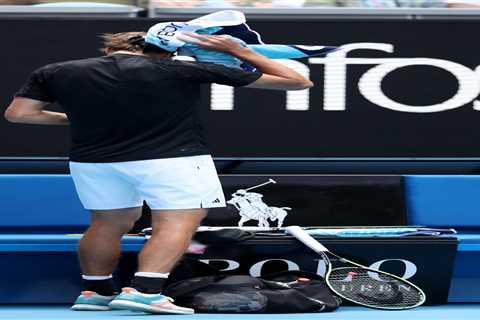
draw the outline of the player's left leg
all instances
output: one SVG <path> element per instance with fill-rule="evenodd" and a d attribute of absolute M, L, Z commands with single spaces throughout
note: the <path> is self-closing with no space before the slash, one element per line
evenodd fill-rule
<path fill-rule="evenodd" d="M 113 283 L 112 274 L 116 267 L 120 253 L 120 244 L 122 236 L 130 230 L 141 215 L 142 207 L 108 210 L 92 210 L 91 224 L 79 242 L 78 247 L 78 256 L 82 273 L 82 277 L 83 291 L 77 299 L 72 307 L 73 310 L 92 310 L 101 311 L 110 309 L 108 304 L 118 293 Z"/>
<path fill-rule="evenodd" d="M 131 208 L 108 210 L 98 210 L 92 211 L 91 224 L 79 242 L 78 247 L 78 255 L 82 272 L 84 275 L 99 276 L 110 275 L 115 269 L 120 253 L 120 241 L 123 235 L 127 233 L 141 216 L 142 208 L 140 207 Z"/>

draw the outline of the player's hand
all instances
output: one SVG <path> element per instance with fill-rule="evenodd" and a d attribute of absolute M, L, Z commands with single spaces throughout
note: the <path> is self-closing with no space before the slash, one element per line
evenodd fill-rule
<path fill-rule="evenodd" d="M 203 48 L 207 50 L 219 51 L 228 53 L 233 54 L 240 50 L 244 50 L 248 49 L 240 44 L 240 43 L 226 36 L 218 35 L 209 35 L 199 34 L 191 32 L 183 32 L 177 36 L 178 39 L 186 42 L 196 44 Z"/>

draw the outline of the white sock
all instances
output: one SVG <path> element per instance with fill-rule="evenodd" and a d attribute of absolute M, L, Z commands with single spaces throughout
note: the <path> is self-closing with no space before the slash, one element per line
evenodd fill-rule
<path fill-rule="evenodd" d="M 113 277 L 111 273 L 110 275 L 104 276 L 96 276 L 82 275 L 82 279 L 87 280 L 104 280 L 111 279 Z"/>
<path fill-rule="evenodd" d="M 157 278 L 168 278 L 168 277 L 170 273 L 164 273 L 146 272 L 137 272 L 133 275 L 136 276 L 142 277 Z"/>

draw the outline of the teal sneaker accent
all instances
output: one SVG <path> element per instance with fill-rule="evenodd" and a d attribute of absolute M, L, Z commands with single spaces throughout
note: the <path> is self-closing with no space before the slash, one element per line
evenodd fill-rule
<path fill-rule="evenodd" d="M 115 295 L 109 296 L 103 296 L 96 293 L 92 291 L 83 291 L 80 295 L 76 300 L 71 308 L 72 310 L 79 311 L 106 311 L 111 310 L 109 303 L 116 297 Z"/>
<path fill-rule="evenodd" d="M 109 306 L 113 309 L 118 309 L 158 314 L 193 314 L 195 310 L 188 308 L 181 307 L 175 305 L 172 298 L 159 294 L 145 294 L 137 291 L 135 288 L 122 288 L 122 293 L 109 303 Z"/>

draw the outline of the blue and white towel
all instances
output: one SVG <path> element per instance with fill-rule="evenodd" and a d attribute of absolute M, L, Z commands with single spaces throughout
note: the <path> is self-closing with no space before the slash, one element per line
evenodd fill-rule
<path fill-rule="evenodd" d="M 259 33 L 251 29 L 246 22 L 246 18 L 242 12 L 233 10 L 224 10 L 209 14 L 187 22 L 169 22 L 156 24 L 149 29 L 145 39 L 147 43 L 155 45 L 165 50 L 173 52 L 177 50 L 179 55 L 195 57 L 197 61 L 221 64 L 229 67 L 240 68 L 246 70 L 253 70 L 253 67 L 228 54 L 221 52 L 206 50 L 194 44 L 184 42 L 177 37 L 183 32 L 195 32 L 200 34 L 219 35 L 226 35 L 255 51 L 260 54 L 272 59 L 294 59 L 314 56 L 325 55 L 338 49 L 337 47 L 327 46 L 294 45 L 274 44 L 264 44 Z"/>

